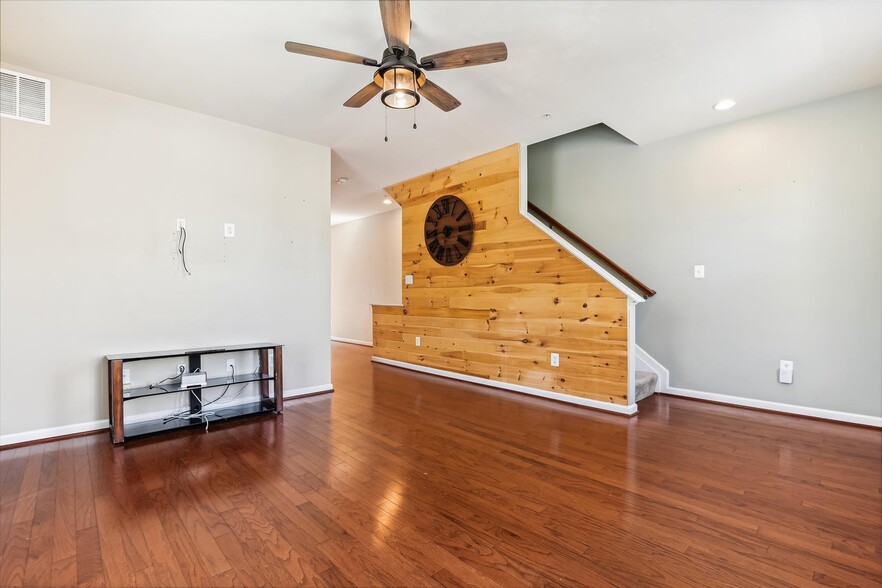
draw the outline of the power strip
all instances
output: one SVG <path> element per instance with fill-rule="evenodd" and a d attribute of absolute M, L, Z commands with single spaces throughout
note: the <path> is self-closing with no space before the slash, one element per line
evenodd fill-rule
<path fill-rule="evenodd" d="M 192 373 L 182 374 L 181 379 L 181 387 L 199 387 L 207 385 L 207 374 L 200 372 Z"/>

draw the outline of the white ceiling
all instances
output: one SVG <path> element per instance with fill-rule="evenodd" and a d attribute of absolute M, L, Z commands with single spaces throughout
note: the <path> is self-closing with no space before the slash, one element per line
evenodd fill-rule
<path fill-rule="evenodd" d="M 361 109 L 344 108 L 341 103 L 370 80 L 373 71 L 367 67 L 286 53 L 282 44 L 291 40 L 379 58 L 385 45 L 377 2 L 39 1 L 3 0 L 0 4 L 0 57 L 5 62 L 261 128 L 331 147 L 333 175 L 351 178 L 345 186 L 332 185 L 332 220 L 339 222 L 383 211 L 382 187 L 511 143 L 538 141 L 602 121 L 640 144 L 882 83 L 882 3 L 873 1 L 787 2 L 758 1 L 690 2 L 413 1 L 411 45 L 419 56 L 492 41 L 506 41 L 510 57 L 506 63 L 430 73 L 429 77 L 462 101 L 462 107 L 444 114 L 425 100 L 416 110 L 418 130 L 411 130 L 413 111 L 389 111 L 389 143 L 384 142 L 384 110 L 376 99 Z M 733 97 L 739 105 L 724 113 L 710 108 L 721 97 Z"/>

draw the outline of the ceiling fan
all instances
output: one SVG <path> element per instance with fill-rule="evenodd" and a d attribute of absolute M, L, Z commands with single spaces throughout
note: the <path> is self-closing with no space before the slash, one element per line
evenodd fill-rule
<path fill-rule="evenodd" d="M 372 81 L 345 102 L 344 107 L 360 108 L 380 92 L 383 104 L 393 109 L 405 109 L 415 107 L 423 97 L 443 111 L 448 112 L 462 105 L 457 99 L 439 86 L 427 79 L 424 71 L 452 69 L 504 61 L 507 59 L 507 46 L 501 42 L 491 43 L 452 50 L 426 56 L 418 61 L 415 52 L 408 46 L 411 25 L 409 0 L 379 0 L 382 22 L 388 46 L 384 51 L 380 61 L 350 53 L 289 41 L 284 45 L 288 52 L 359 64 L 377 68 Z"/>

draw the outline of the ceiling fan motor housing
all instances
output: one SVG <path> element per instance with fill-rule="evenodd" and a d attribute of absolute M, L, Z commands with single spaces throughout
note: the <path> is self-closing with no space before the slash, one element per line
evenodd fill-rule
<path fill-rule="evenodd" d="M 418 90 L 426 82 L 426 76 L 420 69 L 415 52 L 411 49 L 404 50 L 399 47 L 392 47 L 385 50 L 379 67 L 374 76 L 374 83 L 384 89 L 380 99 L 388 107 L 399 109 L 405 109 L 414 107 L 420 102 L 420 96 Z"/>

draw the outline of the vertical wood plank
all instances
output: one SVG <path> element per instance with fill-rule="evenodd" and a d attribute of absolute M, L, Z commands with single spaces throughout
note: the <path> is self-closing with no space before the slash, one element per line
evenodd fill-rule
<path fill-rule="evenodd" d="M 109 413 L 111 434 L 113 443 L 118 444 L 124 442 L 123 391 L 123 360 L 111 360 L 108 362 L 109 378 Z"/>
<path fill-rule="evenodd" d="M 273 348 L 274 366 L 274 396 L 276 407 L 276 411 L 280 414 L 283 410 L 284 399 L 283 374 L 283 363 L 282 346 L 277 346 Z"/>

